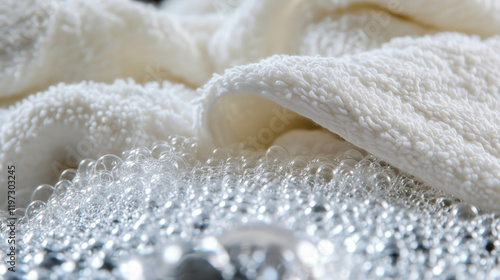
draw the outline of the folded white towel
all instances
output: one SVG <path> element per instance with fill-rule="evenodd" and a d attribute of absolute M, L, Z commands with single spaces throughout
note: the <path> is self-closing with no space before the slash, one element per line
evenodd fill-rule
<path fill-rule="evenodd" d="M 25 206 L 29 199 L 27 194 L 39 184 L 54 182 L 58 169 L 76 164 L 80 158 L 120 152 L 132 146 L 147 145 L 173 134 L 199 137 L 207 144 L 226 145 L 242 142 L 249 148 L 269 147 L 279 135 L 278 143 L 289 143 L 290 133 L 313 126 L 311 120 L 357 146 L 420 178 L 435 187 L 453 194 L 482 208 L 500 209 L 500 115 L 497 111 L 500 99 L 500 1 L 363 1 L 278 1 L 251 0 L 236 4 L 226 11 L 204 5 L 192 13 L 179 3 L 159 11 L 142 4 L 123 1 L 78 0 L 66 2 L 40 2 L 8 0 L 8 8 L 0 11 L 1 34 L 0 85 L 3 105 L 8 105 L 21 98 L 14 106 L 2 111 L 0 185 L 5 186 L 7 164 L 14 161 L 18 167 L 19 202 Z M 320 142 L 327 138 L 312 136 L 301 141 L 308 142 L 315 138 Z M 136 80 L 112 82 L 116 78 L 128 78 Z M 73 83 L 50 87 L 58 82 Z M 158 81 L 171 80 L 159 86 Z M 82 82 L 86 80 L 109 83 Z"/>

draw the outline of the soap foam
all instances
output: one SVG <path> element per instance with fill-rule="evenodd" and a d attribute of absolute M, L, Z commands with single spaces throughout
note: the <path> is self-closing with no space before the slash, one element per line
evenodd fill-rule
<path fill-rule="evenodd" d="M 95 160 L 83 160 L 77 170 L 65 170 L 56 186 L 41 185 L 33 194 L 33 198 L 49 197 L 47 201 L 33 201 L 18 222 L 19 245 L 18 276 L 31 277 L 106 279 L 164 279 L 170 277 L 191 277 L 197 279 L 379 279 L 383 278 L 416 279 L 436 277 L 449 279 L 492 278 L 500 276 L 497 260 L 500 256 L 500 219 L 493 213 L 486 213 L 449 195 L 428 186 L 371 155 L 365 156 L 357 150 L 349 150 L 339 155 L 314 154 L 291 156 L 283 147 L 273 146 L 265 151 L 251 152 L 220 148 L 215 149 L 208 155 L 200 156 L 197 139 L 172 136 L 167 141 L 156 144 L 150 149 L 143 147 L 124 152 L 122 156 L 107 155 Z M 7 279 L 16 279 L 3 268 L 6 264 L 0 264 L 0 274 Z M 1 214 L 2 235 L 6 234 L 5 213 Z M 2 242 L 1 252 L 7 252 L 7 244 Z"/>

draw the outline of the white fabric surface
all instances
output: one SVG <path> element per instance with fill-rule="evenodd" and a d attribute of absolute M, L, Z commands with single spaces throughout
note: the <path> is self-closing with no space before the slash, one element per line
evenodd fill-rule
<path fill-rule="evenodd" d="M 343 0 L 250 0 L 246 1 L 216 0 L 173 1 L 158 10 L 150 6 L 125 0 L 92 0 L 52 1 L 8 0 L 0 3 L 0 122 L 0 184 L 6 189 L 6 166 L 13 162 L 17 166 L 18 206 L 27 206 L 30 192 L 39 184 L 54 183 L 63 166 L 75 167 L 81 158 L 120 152 L 131 147 L 148 145 L 174 134 L 201 138 L 208 145 L 226 146 L 242 142 L 247 148 L 266 148 L 275 141 L 299 153 L 295 140 L 305 149 L 319 143 L 339 143 L 336 147 L 351 148 L 340 137 L 436 187 L 483 208 L 500 210 L 500 80 L 500 1 L 373 0 L 369 1 Z M 303 130 L 317 128 L 310 120 L 341 137 L 324 132 L 308 132 Z"/>

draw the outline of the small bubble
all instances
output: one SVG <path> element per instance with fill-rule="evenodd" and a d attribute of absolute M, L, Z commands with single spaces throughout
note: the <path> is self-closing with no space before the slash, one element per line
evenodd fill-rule
<path fill-rule="evenodd" d="M 33 192 L 31 196 L 31 201 L 39 200 L 40 201 L 47 202 L 49 198 L 53 193 L 55 188 L 49 185 L 45 184 L 37 187 Z"/>
<path fill-rule="evenodd" d="M 46 205 L 44 202 L 40 201 L 34 201 L 30 203 L 26 209 L 26 213 L 25 214 L 28 219 L 32 219 L 34 218 L 45 209 Z"/>
<path fill-rule="evenodd" d="M 66 194 L 68 190 L 72 188 L 72 184 L 71 182 L 66 180 L 61 180 L 63 181 L 59 181 L 54 187 L 54 192 L 57 196 L 61 197 L 65 195 Z"/>
<path fill-rule="evenodd" d="M 356 167 L 356 163 L 354 160 L 350 159 L 344 159 L 346 160 L 342 160 L 334 171 L 334 174 L 337 176 L 345 176 L 353 174 L 353 169 L 355 165 Z"/>
<path fill-rule="evenodd" d="M 283 147 L 274 145 L 267 149 L 266 154 L 266 159 L 267 161 L 272 163 L 279 162 L 285 162 L 289 160 L 289 155 L 287 151 Z"/>
<path fill-rule="evenodd" d="M 294 157 L 292 161 L 290 161 L 289 166 L 294 170 L 298 170 L 303 169 L 309 164 L 304 156 L 296 156 L 298 157 Z"/>
<path fill-rule="evenodd" d="M 78 168 L 78 174 L 80 178 L 88 178 L 92 176 L 94 172 L 95 162 L 94 160 L 89 159 L 85 159 L 81 161 Z"/>
<path fill-rule="evenodd" d="M 386 192 L 390 191 L 391 183 L 391 179 L 386 173 L 382 172 L 378 172 L 372 176 L 372 180 L 373 184 L 378 191 L 384 193 L 388 193 Z"/>
<path fill-rule="evenodd" d="M 121 166 L 123 162 L 120 158 L 114 155 L 105 155 L 101 157 L 95 162 L 95 168 L 96 172 L 104 171 L 113 172 L 118 170 Z"/>
<path fill-rule="evenodd" d="M 364 157 L 362 153 L 361 152 L 357 150 L 351 149 L 352 150 L 348 150 L 343 154 L 342 158 L 345 159 L 351 159 L 357 162 L 361 161 Z"/>
<path fill-rule="evenodd" d="M 171 148 L 169 144 L 165 143 L 158 143 L 152 146 L 154 147 L 151 150 L 151 154 L 153 158 L 157 159 L 164 154 L 169 154 L 167 155 L 173 154 L 172 148 Z"/>
<path fill-rule="evenodd" d="M 319 166 L 317 170 L 316 169 L 317 183 L 315 184 L 319 185 L 323 185 L 326 184 L 332 180 L 333 179 L 335 166 L 332 164 L 324 164 L 320 166 Z"/>
<path fill-rule="evenodd" d="M 461 220 L 468 220 L 472 219 L 478 215 L 478 211 L 477 208 L 467 203 L 462 203 L 464 202 L 453 205 L 450 210 L 451 214 Z"/>
<path fill-rule="evenodd" d="M 76 177 L 78 173 L 77 170 L 73 169 L 66 169 L 66 170 L 62 172 L 59 178 L 59 181 L 65 180 L 72 181 Z"/>

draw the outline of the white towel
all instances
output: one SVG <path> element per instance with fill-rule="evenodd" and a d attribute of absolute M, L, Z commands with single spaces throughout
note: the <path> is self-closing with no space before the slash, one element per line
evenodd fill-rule
<path fill-rule="evenodd" d="M 350 147 L 337 136 L 318 137 L 315 133 L 299 132 L 320 125 L 351 143 L 418 177 L 432 186 L 455 195 L 482 208 L 500 210 L 500 101 L 500 1 L 435 1 L 275 0 L 221 1 L 193 0 L 187 5 L 175 0 L 161 10 L 139 3 L 120 1 L 75 0 L 66 2 L 48 1 L 8 0 L 0 11 L 0 93 L 2 105 L 0 135 L 1 150 L 0 183 L 5 189 L 7 164 L 15 163 L 18 171 L 19 206 L 27 206 L 30 192 L 39 184 L 54 182 L 62 168 L 76 166 L 81 158 L 119 152 L 134 146 L 148 145 L 174 134 L 200 138 L 208 145 L 230 145 L 241 142 L 248 148 L 263 148 L 276 143 L 289 145 L 292 138 L 308 143 L 337 143 L 342 149 Z"/>

